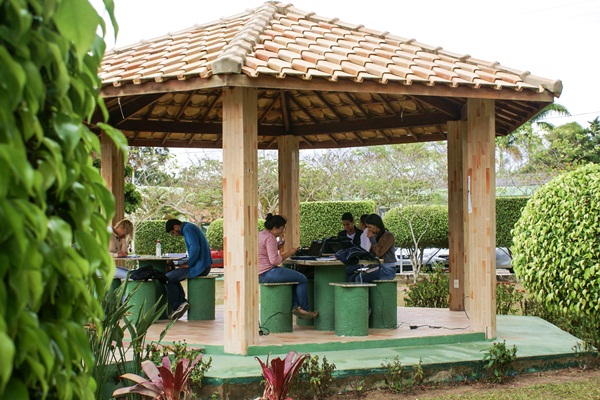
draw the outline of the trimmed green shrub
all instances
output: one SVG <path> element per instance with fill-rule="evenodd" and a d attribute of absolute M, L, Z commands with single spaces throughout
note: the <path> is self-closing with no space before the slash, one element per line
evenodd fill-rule
<path fill-rule="evenodd" d="M 156 240 L 160 240 L 162 253 L 185 253 L 186 249 L 184 239 L 183 237 L 176 237 L 166 232 L 165 226 L 166 224 L 166 220 L 149 220 L 136 223 L 135 236 L 135 252 L 139 255 L 154 255 L 155 253 Z"/>
<path fill-rule="evenodd" d="M 513 261 L 514 270 L 528 292 L 532 294 L 549 309 L 578 316 L 593 322 L 596 327 L 600 328 L 599 318 L 600 312 L 600 260 L 598 253 L 600 245 L 600 165 L 589 164 L 576 170 L 557 177 L 538 190 L 527 204 L 514 230 Z"/>
<path fill-rule="evenodd" d="M 83 121 L 89 120 L 98 105 L 103 106 L 97 90 L 101 85 L 97 74 L 106 43 L 95 33 L 104 22 L 88 1 L 47 1 L 0 1 L 0 185 L 0 322 L 0 399 L 93 399 L 96 383 L 92 377 L 94 358 L 84 327 L 91 325 L 99 327 L 102 320 L 101 301 L 116 267 L 108 251 L 109 235 L 108 227 L 114 214 L 114 199 L 97 169 L 93 166 L 90 153 L 100 154 L 101 146 L 98 137 Z M 122 134 L 101 123 L 97 125 L 112 139 L 120 150 L 126 152 L 126 140 Z M 107 1 L 111 18 L 113 14 L 112 1 Z"/>
<path fill-rule="evenodd" d="M 512 231 L 516 223 L 519 219 L 522 211 L 530 197 L 498 197 L 496 200 L 496 247 L 502 247 L 511 248 L 513 240 Z"/>
<path fill-rule="evenodd" d="M 414 239 L 416 238 L 421 249 L 429 247 L 448 248 L 448 211 L 446 206 L 430 205 L 410 205 L 404 207 L 394 208 L 390 209 L 385 215 L 383 219 L 386 228 L 394 234 L 396 246 L 404 248 L 414 248 L 415 244 Z"/>
<path fill-rule="evenodd" d="M 372 201 L 341 201 L 339 202 L 300 202 L 300 242 L 301 246 L 309 246 L 312 240 L 333 236 L 337 235 L 339 231 L 343 229 L 341 218 L 342 214 L 346 212 L 351 212 L 358 227 L 358 222 L 362 214 L 370 214 L 375 212 L 375 203 Z"/>
<path fill-rule="evenodd" d="M 207 239 L 212 250 L 223 250 L 224 243 L 223 242 L 223 219 L 221 218 L 213 221 L 209 226 L 207 230 L 206 235 Z M 259 218 L 258 223 L 258 231 L 264 229 L 264 219 Z"/>

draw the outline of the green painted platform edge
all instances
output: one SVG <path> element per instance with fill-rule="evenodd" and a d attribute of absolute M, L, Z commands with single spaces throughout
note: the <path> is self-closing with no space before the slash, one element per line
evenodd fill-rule
<path fill-rule="evenodd" d="M 446 344 L 452 344 L 483 341 L 485 340 L 485 333 L 472 333 L 468 334 L 452 335 L 412 338 L 405 338 L 374 340 L 369 340 L 345 343 L 337 342 L 332 342 L 313 344 L 278 345 L 266 346 L 248 346 L 248 356 L 267 355 L 271 353 L 284 354 L 290 351 L 304 352 L 327 351 L 361 350 L 366 349 L 384 348 L 433 345 Z"/>
<path fill-rule="evenodd" d="M 535 356 L 518 358 L 517 362 L 522 362 L 542 361 L 543 363 L 538 366 L 530 367 L 519 371 L 509 370 L 509 373 L 520 375 L 545 371 L 557 370 L 567 368 L 579 366 L 579 360 L 576 353 L 566 353 L 562 354 L 545 356 Z M 471 369 L 474 372 L 479 372 L 475 375 L 470 374 L 466 375 L 458 374 L 448 381 L 449 382 L 478 379 L 482 377 L 481 372 L 482 360 L 469 360 L 465 361 L 446 363 L 437 363 L 423 364 L 422 366 L 427 371 L 431 372 L 461 368 Z M 236 377 L 204 376 L 203 385 L 208 385 L 219 386 L 223 384 L 246 384 L 259 382 L 265 380 L 259 367 L 257 367 L 257 375 Z M 334 379 L 341 379 L 359 376 L 383 375 L 389 370 L 383 367 L 375 368 L 335 370 L 332 374 Z M 403 365 L 407 372 L 412 372 L 417 364 L 407 364 Z M 579 355 L 594 355 L 590 352 L 589 354 L 583 353 L 579 353 Z"/>

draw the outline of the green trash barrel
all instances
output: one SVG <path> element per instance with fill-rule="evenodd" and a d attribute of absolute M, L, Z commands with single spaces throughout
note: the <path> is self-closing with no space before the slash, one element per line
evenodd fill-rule
<path fill-rule="evenodd" d="M 375 286 L 369 288 L 369 305 L 371 309 L 371 315 L 369 321 L 369 327 L 373 328 L 388 329 L 392 329 L 397 327 L 397 316 L 398 312 L 397 307 L 397 282 L 394 280 L 377 280 L 370 282 L 375 284 Z"/>
<path fill-rule="evenodd" d="M 190 306 L 188 313 L 188 320 L 215 320 L 215 285 L 216 275 L 209 275 L 207 276 L 200 276 L 192 279 L 188 279 L 188 288 L 187 295 Z"/>
<path fill-rule="evenodd" d="M 329 283 L 334 286 L 335 308 L 335 332 L 337 336 L 368 336 L 369 320 L 368 312 L 369 304 L 369 288 L 376 286 L 375 284 L 353 283 Z"/>
<path fill-rule="evenodd" d="M 260 318 L 261 328 L 271 333 L 284 333 L 293 331 L 292 307 L 292 294 L 293 286 L 299 282 L 287 282 L 283 283 L 264 283 L 260 284 Z"/>

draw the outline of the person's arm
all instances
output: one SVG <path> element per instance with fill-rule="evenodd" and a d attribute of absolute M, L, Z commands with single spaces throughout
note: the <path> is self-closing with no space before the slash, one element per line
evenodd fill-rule
<path fill-rule="evenodd" d="M 192 266 L 196 264 L 200 258 L 200 249 L 199 238 L 195 232 L 191 229 L 182 229 L 182 234 L 183 234 L 187 252 L 188 256 L 187 264 Z"/>
<path fill-rule="evenodd" d="M 381 237 L 378 242 L 377 242 L 372 246 L 371 251 L 379 258 L 383 257 L 386 252 L 390 249 L 390 247 L 394 245 L 394 236 L 388 232 L 385 232 Z M 371 243 L 373 243 L 374 235 L 371 240 Z"/>

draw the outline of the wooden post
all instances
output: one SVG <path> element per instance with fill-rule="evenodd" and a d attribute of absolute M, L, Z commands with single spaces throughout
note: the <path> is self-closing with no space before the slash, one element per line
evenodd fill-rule
<path fill-rule="evenodd" d="M 278 138 L 278 142 L 279 198 L 279 213 L 287 218 L 285 234 L 285 242 L 283 250 L 285 251 L 291 248 L 300 246 L 299 217 L 299 139 L 294 136 L 289 135 Z"/>
<path fill-rule="evenodd" d="M 235 87 L 223 89 L 223 203 L 224 226 L 223 230 L 224 242 L 224 347 L 225 353 L 247 355 L 249 345 L 254 345 L 258 343 L 259 306 L 257 260 L 257 228 L 258 220 L 257 165 L 258 161 L 257 148 L 257 92 L 255 88 L 243 88 Z"/>
<path fill-rule="evenodd" d="M 100 137 L 101 141 L 101 175 L 105 181 L 108 189 L 111 191 L 115 199 L 115 213 L 113 219 L 113 225 L 124 218 L 124 156 L 122 152 L 118 151 L 110 138 L 103 132 Z"/>
<path fill-rule="evenodd" d="M 465 298 L 468 292 L 469 283 L 465 273 L 467 233 L 466 229 L 467 207 L 466 179 L 467 173 L 466 165 L 467 143 L 467 123 L 463 121 L 449 121 L 448 126 L 447 153 L 448 159 L 448 186 L 449 266 L 449 309 L 455 311 L 465 311 Z"/>
<path fill-rule="evenodd" d="M 494 100 L 468 99 L 467 104 L 467 118 L 468 142 L 467 146 L 468 162 L 467 189 L 467 216 L 468 236 L 467 257 L 468 271 L 470 275 L 470 317 L 472 329 L 485 333 L 487 339 L 492 339 L 496 337 L 496 265 L 495 252 L 496 234 L 495 199 L 495 126 Z"/>

